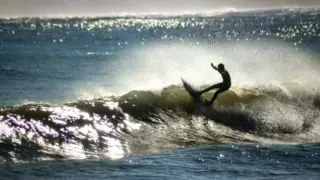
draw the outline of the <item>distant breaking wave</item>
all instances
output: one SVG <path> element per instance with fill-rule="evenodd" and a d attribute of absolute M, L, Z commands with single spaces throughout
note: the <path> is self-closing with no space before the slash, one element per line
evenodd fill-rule
<path fill-rule="evenodd" d="M 320 13 L 320 7 L 293 7 L 287 6 L 289 7 L 277 8 L 268 8 L 246 9 L 227 8 L 216 10 L 207 10 L 199 12 L 186 11 L 182 12 L 155 12 L 135 13 L 127 12 L 102 14 L 88 15 L 83 16 L 79 15 L 68 15 L 50 16 L 46 16 L 16 17 L 12 17 L 0 18 L 0 20 L 21 19 L 31 19 L 35 18 L 46 19 L 65 19 L 86 18 L 90 19 L 95 18 L 104 18 L 102 17 L 111 18 L 118 18 L 116 17 L 123 18 L 127 17 L 130 18 L 134 17 L 137 18 L 157 18 L 180 17 L 206 17 L 230 15 L 231 16 L 244 16 L 251 15 L 249 16 L 260 15 L 283 15 L 295 13 L 310 13 L 316 15 Z"/>

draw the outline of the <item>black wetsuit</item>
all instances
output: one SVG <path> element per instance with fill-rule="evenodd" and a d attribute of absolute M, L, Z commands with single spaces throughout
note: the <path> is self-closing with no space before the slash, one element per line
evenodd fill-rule
<path fill-rule="evenodd" d="M 229 74 L 227 70 L 219 71 L 218 69 L 218 72 L 222 75 L 223 81 L 223 82 L 213 85 L 209 87 L 204 90 L 199 92 L 201 94 L 205 92 L 209 91 L 213 89 L 218 88 L 218 89 L 215 93 L 211 100 L 207 103 L 212 104 L 219 94 L 227 90 L 231 87 L 231 79 Z"/>

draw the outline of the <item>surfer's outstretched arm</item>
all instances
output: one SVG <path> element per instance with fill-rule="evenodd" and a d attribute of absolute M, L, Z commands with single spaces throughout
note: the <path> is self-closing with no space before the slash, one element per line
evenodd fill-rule
<path fill-rule="evenodd" d="M 211 63 L 212 68 L 218 71 L 218 68 L 217 67 L 212 64 L 214 63 Z"/>

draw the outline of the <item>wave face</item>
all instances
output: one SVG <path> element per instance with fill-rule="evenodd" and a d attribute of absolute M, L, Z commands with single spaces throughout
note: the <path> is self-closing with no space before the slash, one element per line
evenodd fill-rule
<path fill-rule="evenodd" d="M 31 161 L 41 159 L 72 158 L 119 158 L 130 155 L 163 151 L 194 145 L 220 143 L 318 143 L 320 138 L 319 130 L 320 116 L 320 70 L 319 54 L 320 16 L 317 10 L 296 9 L 258 12 L 234 12 L 216 16 L 203 16 L 199 15 L 154 17 L 119 17 L 56 19 L 0 19 L 0 56 L 1 60 L 0 69 L 0 100 L 1 104 L 0 113 L 0 156 L 2 161 Z M 195 104 L 181 85 L 181 76 L 199 89 L 220 81 L 220 76 L 210 68 L 210 62 L 217 63 L 223 62 L 231 75 L 232 85 L 230 90 L 220 95 L 212 108 Z M 213 92 L 204 95 L 209 99 Z"/>
<path fill-rule="evenodd" d="M 199 144 L 220 143 L 309 143 L 318 142 L 320 137 L 319 131 L 320 125 L 320 98 L 319 94 L 302 91 L 305 87 L 295 84 L 289 84 L 282 86 L 235 88 L 221 95 L 215 104 L 214 109 L 196 104 L 193 101 L 181 86 L 170 86 L 156 93 L 149 91 L 133 91 L 120 97 L 111 97 L 65 104 L 57 106 L 41 104 L 31 104 L 14 107 L 6 107 L 0 111 L 2 138 L 1 142 L 2 146 L 1 155 L 4 160 L 28 160 L 52 158 L 118 158 L 128 155 L 161 151 Z"/>

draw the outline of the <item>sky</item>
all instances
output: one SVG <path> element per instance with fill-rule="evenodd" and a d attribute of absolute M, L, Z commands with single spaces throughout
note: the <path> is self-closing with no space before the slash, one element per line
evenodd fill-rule
<path fill-rule="evenodd" d="M 0 17 L 57 17 L 66 16 L 70 17 L 75 16 L 99 16 L 121 14 L 127 13 L 130 14 L 166 13 L 202 12 L 205 11 L 221 11 L 231 9 L 243 10 L 244 9 L 248 10 L 252 9 L 269 8 L 296 7 L 320 7 L 320 0 L 0 0 Z"/>

